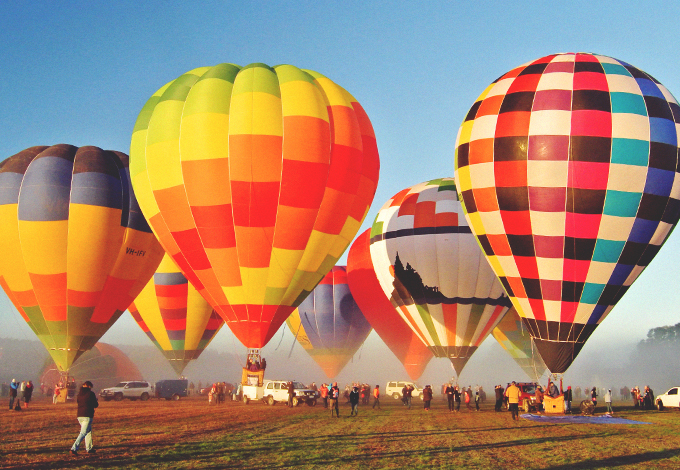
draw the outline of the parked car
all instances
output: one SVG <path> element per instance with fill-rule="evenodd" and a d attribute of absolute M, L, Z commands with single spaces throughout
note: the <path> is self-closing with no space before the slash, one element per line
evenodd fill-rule
<path fill-rule="evenodd" d="M 397 381 L 391 381 L 386 383 L 386 387 L 384 392 L 385 396 L 390 396 L 396 399 L 402 399 L 402 389 L 407 385 L 413 386 L 412 398 L 423 398 L 423 389 L 419 386 L 413 382 Z"/>
<path fill-rule="evenodd" d="M 188 379 L 172 379 L 170 380 L 163 380 L 156 382 L 154 389 L 156 398 L 163 398 L 167 400 L 178 400 L 182 397 L 188 397 Z"/>
<path fill-rule="evenodd" d="M 288 400 L 288 381 L 278 380 L 264 380 L 262 387 L 251 385 L 243 385 L 243 400 L 246 404 L 253 400 L 261 399 L 266 403 L 270 405 L 277 403 L 286 403 Z M 305 403 L 310 406 L 315 406 L 317 402 L 316 392 L 308 388 L 303 384 L 299 382 L 293 382 L 295 390 L 295 394 L 293 398 L 293 407 Z"/>
<path fill-rule="evenodd" d="M 105 401 L 115 400 L 120 401 L 126 398 L 133 400 L 139 399 L 145 401 L 154 395 L 152 386 L 147 381 L 126 381 L 120 383 L 113 387 L 102 389 L 99 394 Z"/>
<path fill-rule="evenodd" d="M 656 397 L 656 406 L 659 411 L 661 411 L 666 407 L 680 407 L 680 387 L 675 386 L 671 388 L 665 393 Z"/>

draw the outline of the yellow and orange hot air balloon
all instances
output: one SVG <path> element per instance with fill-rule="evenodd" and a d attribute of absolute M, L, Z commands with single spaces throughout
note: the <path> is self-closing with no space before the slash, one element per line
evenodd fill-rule
<path fill-rule="evenodd" d="M 60 371 L 68 371 L 73 362 L 92 347 L 127 308 L 147 282 L 162 259 L 163 251 L 138 208 L 129 180 L 127 155 L 94 147 L 77 147 L 62 144 L 49 147 L 31 147 L 0 163 L 0 239 L 5 247 L 0 258 L 0 285 L 47 349 Z"/>
<path fill-rule="evenodd" d="M 131 176 L 142 210 L 161 243 L 189 280 L 223 318 L 245 347 L 262 348 L 285 320 L 334 265 L 357 232 L 373 198 L 378 178 L 379 162 L 374 133 L 368 117 L 357 101 L 344 89 L 318 73 L 286 65 L 272 67 L 255 63 L 242 68 L 231 63 L 191 70 L 161 88 L 147 102 L 136 121 L 131 144 Z"/>

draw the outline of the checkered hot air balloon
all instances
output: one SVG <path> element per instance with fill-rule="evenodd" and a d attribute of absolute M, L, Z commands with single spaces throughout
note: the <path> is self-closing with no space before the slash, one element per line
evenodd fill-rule
<path fill-rule="evenodd" d="M 231 63 L 191 70 L 158 90 L 143 107 L 134 129 L 131 146 L 132 179 L 142 210 L 162 245 L 188 279 L 223 318 L 240 341 L 248 348 L 262 348 L 284 321 L 334 265 L 356 234 L 373 198 L 377 183 L 379 163 L 376 142 L 370 121 L 358 102 L 344 89 L 318 73 L 286 65 L 271 67 L 258 63 L 241 68 Z"/>
<path fill-rule="evenodd" d="M 656 254 L 680 216 L 680 185 L 678 178 L 678 128 L 680 108 L 668 90 L 651 76 L 624 62 L 609 57 L 586 53 L 550 55 L 513 69 L 488 86 L 473 105 L 460 128 L 456 144 L 455 178 L 465 206 L 466 216 L 485 253 L 532 336 L 549 370 L 563 374 L 580 351 L 581 347 Z"/>
<path fill-rule="evenodd" d="M 356 238 L 349 250 L 347 261 L 347 281 L 352 295 L 365 317 L 378 335 L 403 365 L 411 380 L 415 381 L 420 378 L 430 360 L 434 357 L 430 351 L 402 318 L 382 289 L 376 275 L 370 255 L 370 228 Z"/>
<path fill-rule="evenodd" d="M 47 349 L 60 371 L 68 371 L 73 362 L 91 348 L 128 307 L 150 278 L 164 254 L 140 211 L 130 184 L 127 155 L 94 147 L 77 147 L 61 144 L 48 147 L 31 147 L 0 163 L 0 239 L 3 245 L 3 255 L 0 259 L 0 284 L 17 309 Z"/>
<path fill-rule="evenodd" d="M 367 321 L 352 295 L 348 286 L 346 266 L 335 266 L 330 271 L 286 321 L 290 330 L 309 355 L 324 371 L 328 378 L 335 378 L 350 360 L 371 332 L 371 326 Z"/>
<path fill-rule="evenodd" d="M 470 357 L 508 310 L 510 302 L 484 256 L 465 219 L 453 178 L 443 178 L 419 184 L 398 193 L 379 210 L 371 230 L 370 253 L 374 268 L 382 289 L 402 317 L 436 357 L 450 358 L 456 372 L 460 373 Z"/>
<path fill-rule="evenodd" d="M 191 361 L 198 358 L 224 324 L 223 320 L 187 280 L 170 257 L 166 253 L 153 276 L 129 308 L 131 314 L 140 327 L 161 351 L 179 376 Z"/>

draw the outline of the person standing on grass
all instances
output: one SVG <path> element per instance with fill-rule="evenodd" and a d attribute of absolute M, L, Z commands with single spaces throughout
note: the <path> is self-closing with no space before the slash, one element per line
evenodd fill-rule
<path fill-rule="evenodd" d="M 27 408 L 30 401 L 31 401 L 34 388 L 34 386 L 31 380 L 30 380 L 28 381 L 27 381 L 23 396 L 24 400 L 24 407 Z"/>
<path fill-rule="evenodd" d="M 450 383 L 446 385 L 445 392 L 444 390 L 448 403 L 449 412 L 453 412 L 454 410 L 454 405 L 453 394 L 454 390 L 452 384 Z"/>
<path fill-rule="evenodd" d="M 16 379 L 12 379 L 12 380 L 9 387 L 9 410 L 11 411 L 14 407 L 14 403 L 17 397 L 18 393 L 18 389 L 19 385 Z"/>
<path fill-rule="evenodd" d="M 570 414 L 571 412 L 571 402 L 573 397 L 572 396 L 572 391 L 571 386 L 568 386 L 566 391 L 564 393 L 564 400 L 565 412 Z"/>
<path fill-rule="evenodd" d="M 379 385 L 376 385 L 373 391 L 374 400 L 373 407 L 374 410 L 376 406 L 380 409 L 381 409 L 380 404 L 380 394 Z"/>
<path fill-rule="evenodd" d="M 480 401 L 481 399 L 479 391 L 475 392 L 475 407 L 476 411 L 480 411 Z"/>
<path fill-rule="evenodd" d="M 424 390 L 423 391 L 424 410 L 429 412 L 432 398 L 433 398 L 433 391 L 430 385 L 426 385 Z"/>
<path fill-rule="evenodd" d="M 593 414 L 594 414 L 597 404 L 597 396 L 596 387 L 592 387 L 591 394 L 591 400 L 593 403 L 594 408 L 593 409 Z"/>
<path fill-rule="evenodd" d="M 520 396 L 520 389 L 516 386 L 516 382 L 514 380 L 509 387 L 505 390 L 505 395 L 508 399 L 508 405 L 513 420 L 519 420 L 519 411 L 518 407 Z"/>
<path fill-rule="evenodd" d="M 611 389 L 607 389 L 609 390 L 605 393 L 604 399 L 606 406 L 607 413 L 613 415 L 612 402 L 612 396 Z"/>
<path fill-rule="evenodd" d="M 339 417 L 339 398 L 340 394 L 339 389 L 335 381 L 329 392 L 330 401 L 331 417 L 333 417 L 333 413 L 335 410 L 336 417 L 340 418 Z"/>
<path fill-rule="evenodd" d="M 80 432 L 78 436 L 70 450 L 71 455 L 77 456 L 78 449 L 84 438 L 87 453 L 96 453 L 93 445 L 92 430 L 92 424 L 95 408 L 98 408 L 98 401 L 94 392 L 91 390 L 93 385 L 89 380 L 83 383 L 77 397 L 77 402 L 78 406 L 77 413 L 77 418 L 80 424 L 81 428 Z"/>
<path fill-rule="evenodd" d="M 461 393 L 459 388 L 457 384 L 454 388 L 454 396 L 455 408 L 455 412 L 459 412 L 460 411 L 461 399 Z"/>
<path fill-rule="evenodd" d="M 503 401 L 503 394 L 504 390 L 502 386 L 500 385 L 496 385 L 495 388 L 495 400 L 496 398 L 495 406 L 495 410 L 496 412 L 500 412 Z"/>
<path fill-rule="evenodd" d="M 410 411 L 411 408 L 412 398 L 413 385 L 407 385 L 406 388 L 405 395 L 406 405 Z"/>
<path fill-rule="evenodd" d="M 351 412 L 350 416 L 357 416 L 358 414 L 359 394 L 359 390 L 357 386 L 354 386 L 352 390 L 349 395 L 349 401 L 351 405 Z"/>
<path fill-rule="evenodd" d="M 294 385 L 292 381 L 288 381 L 288 399 L 287 406 L 289 407 L 293 407 L 293 398 L 295 394 L 294 389 Z"/>

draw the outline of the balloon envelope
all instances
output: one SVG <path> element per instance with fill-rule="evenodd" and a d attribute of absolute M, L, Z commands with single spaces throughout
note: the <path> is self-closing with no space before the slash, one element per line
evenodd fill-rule
<path fill-rule="evenodd" d="M 504 349 L 524 371 L 531 380 L 538 382 L 540 377 L 544 374 L 546 367 L 539 353 L 535 348 L 530 334 L 513 306 L 493 330 L 492 335 Z"/>
<path fill-rule="evenodd" d="M 572 53 L 547 56 L 513 69 L 488 86 L 473 105 L 460 128 L 457 139 L 455 179 L 462 196 L 470 225 L 533 338 L 548 368 L 554 373 L 564 373 L 589 337 L 656 254 L 679 217 L 678 130 L 680 107 L 665 87 L 649 75 L 624 62 L 597 54 Z"/>
<path fill-rule="evenodd" d="M 384 292 L 412 329 L 436 357 L 448 357 L 459 375 L 470 357 L 508 310 L 510 303 L 500 283 L 490 268 L 465 220 L 453 178 L 443 178 L 419 184 L 398 193 L 379 210 L 371 230 L 370 252 L 377 277 Z"/>
<path fill-rule="evenodd" d="M 362 313 L 349 290 L 346 268 L 342 266 L 335 266 L 315 288 L 293 313 L 286 322 L 298 341 L 324 371 L 328 378 L 336 377 L 363 343 L 372 329 Z"/>
<path fill-rule="evenodd" d="M 356 234 L 371 202 L 377 185 L 379 162 L 374 133 L 368 117 L 356 100 L 344 89 L 316 72 L 302 70 L 288 64 L 272 67 L 257 63 L 242 68 L 232 63 L 194 69 L 161 88 L 147 102 L 136 121 L 131 144 L 132 178 L 142 209 L 158 239 L 188 279 L 224 319 L 241 342 L 250 349 L 264 346 L 284 321 L 332 267 Z"/>
<path fill-rule="evenodd" d="M 348 283 L 353 297 L 367 320 L 376 332 L 404 366 L 410 378 L 415 381 L 420 377 L 433 356 L 430 351 L 402 318 L 383 291 L 377 278 L 370 256 L 370 228 L 358 236 L 350 248 L 348 255 L 347 273 Z"/>
<path fill-rule="evenodd" d="M 95 389 L 100 390 L 108 387 L 112 387 L 122 381 L 137 380 L 142 380 L 143 376 L 136 365 L 118 348 L 109 344 L 98 342 L 92 349 L 86 352 L 75 361 L 69 370 L 69 375 L 78 385 L 87 380 L 92 381 Z M 62 378 L 53 361 L 49 360 L 44 367 L 40 377 L 40 383 L 49 388 L 54 387 Z"/>
<path fill-rule="evenodd" d="M 198 358 L 224 324 L 222 319 L 181 273 L 170 257 L 166 254 L 152 278 L 130 306 L 129 311 L 138 324 L 156 346 L 160 349 L 179 376 L 190 361 Z"/>
<path fill-rule="evenodd" d="M 129 180 L 127 156 L 122 153 L 102 150 L 96 147 L 77 147 L 61 144 L 50 147 L 31 147 L 0 163 L 0 239 L 3 243 L 4 253 L 0 260 L 0 284 L 17 309 L 45 346 L 60 370 L 65 372 L 79 356 L 91 348 L 127 308 L 149 279 L 161 260 L 163 252 L 138 208 Z"/>

